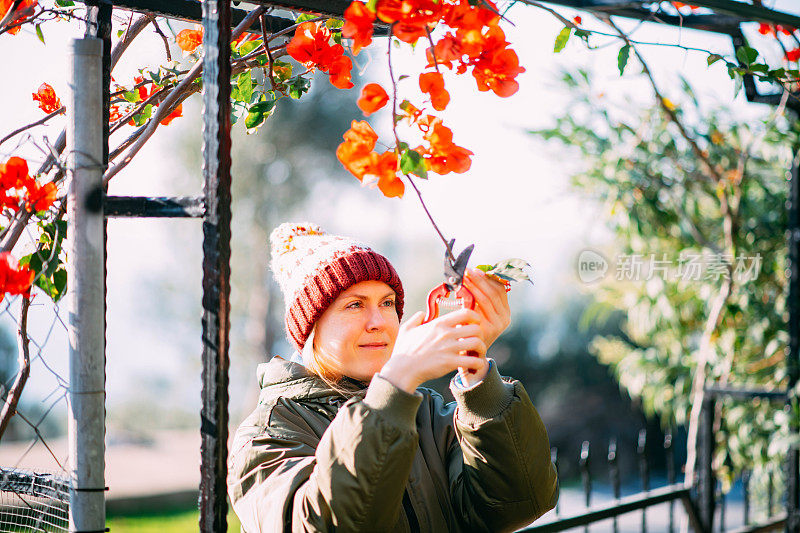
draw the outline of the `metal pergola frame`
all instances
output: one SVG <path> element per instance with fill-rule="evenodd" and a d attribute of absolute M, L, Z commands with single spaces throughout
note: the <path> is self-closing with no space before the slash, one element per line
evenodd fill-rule
<path fill-rule="evenodd" d="M 203 196 L 167 198 L 104 196 L 102 208 L 105 217 L 187 217 L 203 219 L 202 374 L 200 520 L 200 531 L 225 531 L 227 508 L 225 479 L 227 474 L 229 333 L 230 327 L 231 151 L 230 54 L 231 28 L 248 15 L 246 10 L 231 7 L 231 0 L 83 0 L 89 9 L 86 36 L 103 40 L 102 84 L 103 98 L 103 164 L 108 165 L 108 125 L 111 64 L 111 17 L 113 7 L 202 23 L 204 30 L 203 80 Z M 548 4 L 588 11 L 604 16 L 617 16 L 730 35 L 735 47 L 745 43 L 740 24 L 756 20 L 800 27 L 800 17 L 731 0 L 691 0 L 692 4 L 712 8 L 716 14 L 692 14 L 681 17 L 645 7 L 658 2 L 611 0 L 546 0 Z M 789 355 L 787 359 L 790 391 L 800 378 L 800 220 L 798 208 L 800 204 L 800 170 L 794 165 L 788 201 L 790 278 L 789 285 Z M 800 490 L 797 472 L 800 461 L 797 450 L 792 450 L 787 463 L 787 506 L 787 531 L 797 531 L 799 526 Z M 281 0 L 265 3 L 293 10 L 342 16 L 350 0 Z M 710 509 L 700 509 L 702 525 L 710 528 L 713 518 L 713 485 L 713 472 L 707 471 L 701 475 L 700 500 L 712 501 Z M 780 101 L 780 94 L 760 94 L 752 77 L 745 76 L 744 84 L 748 100 L 775 105 Z M 270 15 L 271 27 L 282 30 L 295 23 L 291 20 Z M 789 106 L 800 114 L 800 107 L 790 101 Z"/>

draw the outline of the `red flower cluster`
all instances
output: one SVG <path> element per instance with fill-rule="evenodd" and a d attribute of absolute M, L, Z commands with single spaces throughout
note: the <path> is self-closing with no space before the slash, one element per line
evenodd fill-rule
<path fill-rule="evenodd" d="M 337 157 L 345 167 L 349 171 L 365 184 L 375 183 L 386 197 L 402 197 L 405 186 L 401 179 L 396 175 L 399 167 L 397 154 L 392 151 L 387 151 L 379 155 L 374 149 L 378 136 L 367 122 L 353 120 L 349 130 L 343 134 L 344 141 L 337 149 Z"/>
<path fill-rule="evenodd" d="M 39 108 L 49 114 L 63 107 L 60 100 L 57 96 L 52 86 L 46 83 L 42 83 L 36 93 L 32 93 L 32 100 L 39 102 Z"/>
<path fill-rule="evenodd" d="M 323 23 L 306 22 L 299 25 L 292 39 L 287 43 L 286 50 L 290 56 L 308 68 L 317 68 L 329 74 L 331 83 L 336 87 L 342 89 L 348 89 L 353 87 L 351 80 L 352 61 L 344 53 L 344 49 L 339 43 L 331 44 L 331 32 Z"/>
<path fill-rule="evenodd" d="M 373 25 L 376 19 L 392 25 L 393 36 L 412 45 L 437 25 L 442 24 L 451 29 L 428 49 L 429 68 L 439 64 L 451 69 L 455 65 L 457 73 L 461 74 L 472 68 L 479 90 L 484 91 L 491 90 L 501 97 L 511 96 L 519 89 L 515 77 L 526 70 L 519 66 L 517 54 L 510 48 L 499 25 L 500 17 L 494 4 L 488 0 L 472 5 L 469 0 L 377 0 L 374 11 L 361 1 L 355 0 L 345 12 L 345 23 L 342 29 L 342 36 L 353 40 L 353 50 L 354 54 L 372 41 Z M 439 92 L 440 104 L 444 98 L 444 94 Z"/>
<path fill-rule="evenodd" d="M 14 14 L 14 18 L 11 22 L 11 24 L 15 24 L 23 22 L 26 19 L 33 14 L 35 6 L 38 4 L 37 0 L 22 0 Z M 0 20 L 7 14 L 9 10 L 14 4 L 14 0 L 0 0 Z M 8 30 L 8 33 L 15 35 L 20 31 L 21 27 L 17 25 Z"/>
<path fill-rule="evenodd" d="M 2 301 L 6 293 L 18 295 L 22 294 L 26 297 L 30 297 L 30 291 L 34 276 L 34 272 L 30 270 L 28 265 L 19 266 L 17 260 L 8 252 L 2 252 L 0 255 L 0 301 Z"/>
<path fill-rule="evenodd" d="M 424 134 L 423 138 L 430 144 L 428 148 L 420 146 L 415 149 L 423 155 L 428 169 L 438 174 L 442 175 L 452 172 L 462 174 L 471 168 L 471 157 L 473 152 L 457 145 L 452 142 L 453 135 L 451 129 L 443 125 L 440 118 L 427 115 L 416 122 Z"/>
<path fill-rule="evenodd" d="M 24 200 L 26 210 L 38 212 L 48 209 L 53 203 L 58 192 L 55 184 L 50 182 L 40 186 L 34 178 L 30 176 L 27 163 L 24 159 L 17 157 L 10 157 L 6 163 L 0 163 L 0 207 L 6 207 L 16 212 L 19 208 L 20 201 Z"/>

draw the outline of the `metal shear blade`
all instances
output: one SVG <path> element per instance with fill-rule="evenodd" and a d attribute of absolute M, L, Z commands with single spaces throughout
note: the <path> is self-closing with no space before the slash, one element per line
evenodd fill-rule
<path fill-rule="evenodd" d="M 444 267 L 444 274 L 446 279 L 445 284 L 449 291 L 456 291 L 461 286 L 468 261 L 471 254 L 474 248 L 474 244 L 471 244 L 462 251 L 454 261 L 451 261 L 453 246 L 456 239 L 451 239 L 448 248 L 445 252 Z"/>

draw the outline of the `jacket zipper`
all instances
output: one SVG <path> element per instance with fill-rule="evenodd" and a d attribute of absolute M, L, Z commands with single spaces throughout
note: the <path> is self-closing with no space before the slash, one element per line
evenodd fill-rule
<path fill-rule="evenodd" d="M 420 531 L 419 521 L 415 512 L 412 505 L 408 491 L 409 490 L 405 490 L 403 498 L 403 508 L 409 523 L 411 533 Z"/>

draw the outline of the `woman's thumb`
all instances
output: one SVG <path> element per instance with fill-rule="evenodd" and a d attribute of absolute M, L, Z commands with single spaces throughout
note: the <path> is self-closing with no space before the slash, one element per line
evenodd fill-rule
<path fill-rule="evenodd" d="M 424 317 L 424 312 L 418 311 L 407 320 L 403 325 L 405 328 L 416 327 L 422 324 Z"/>

